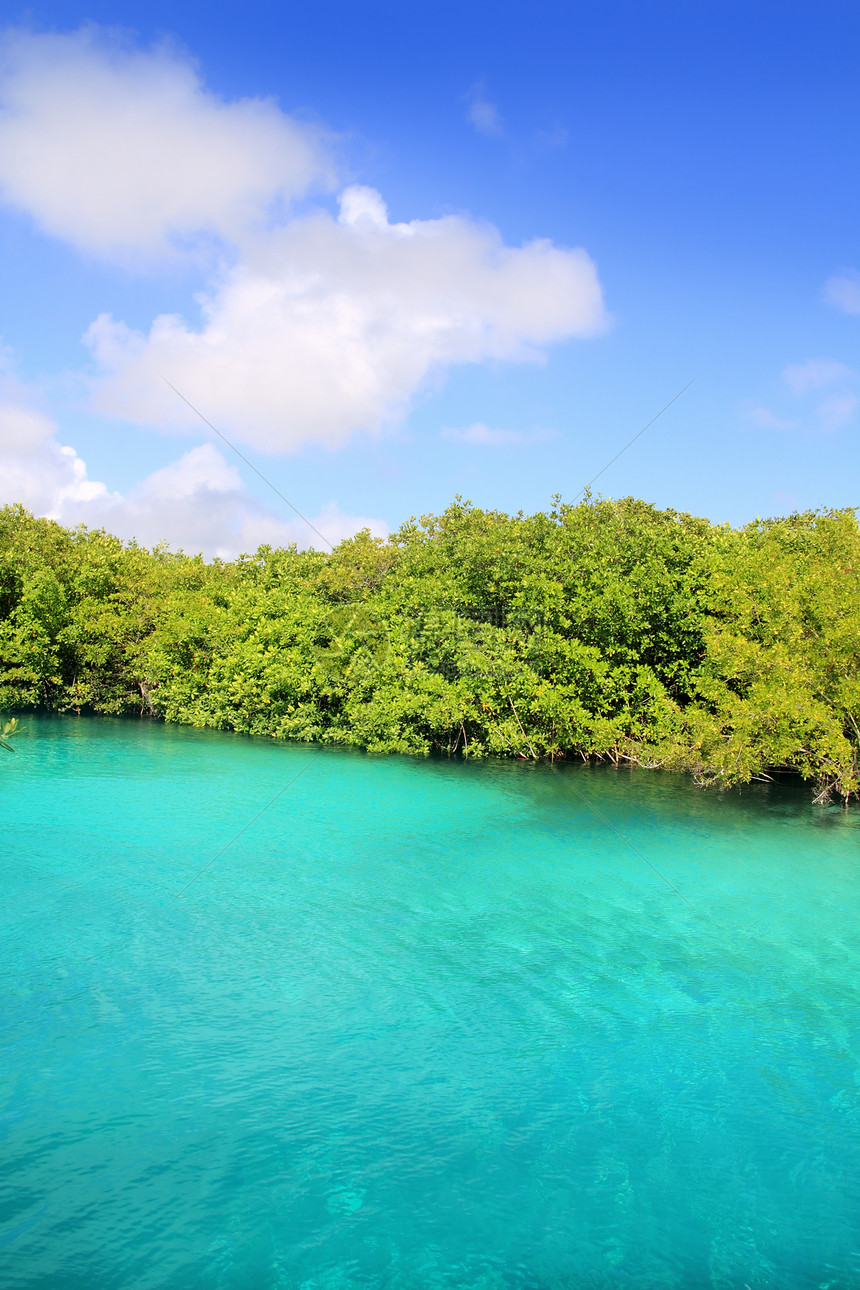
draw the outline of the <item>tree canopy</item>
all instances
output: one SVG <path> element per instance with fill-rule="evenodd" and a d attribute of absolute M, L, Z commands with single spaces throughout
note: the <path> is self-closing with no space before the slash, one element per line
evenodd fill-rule
<path fill-rule="evenodd" d="M 860 789 L 860 532 L 854 510 L 804 512 L 733 528 L 631 499 L 587 499 L 528 516 L 482 510 L 458 499 L 442 515 L 411 519 L 385 541 L 361 532 L 329 553 L 265 547 L 227 563 L 122 541 L 102 531 L 64 528 L 15 506 L 0 510 L 0 710 L 47 709 L 152 715 L 166 720 L 282 738 L 350 744 L 375 752 L 601 758 L 688 771 L 704 783 L 740 784 L 778 769 L 793 770 L 812 783 L 818 796 L 855 797 Z"/>

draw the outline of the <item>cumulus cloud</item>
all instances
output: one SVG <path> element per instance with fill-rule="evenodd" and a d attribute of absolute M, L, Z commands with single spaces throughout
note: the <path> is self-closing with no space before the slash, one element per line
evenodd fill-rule
<path fill-rule="evenodd" d="M 860 314 L 860 273 L 854 269 L 845 269 L 830 277 L 826 282 L 823 289 L 823 297 L 825 302 L 848 314 Z"/>
<path fill-rule="evenodd" d="M 7 369 L 6 356 L 2 355 L 0 377 L 0 504 L 19 502 L 38 514 L 58 518 L 65 508 L 80 503 L 90 503 L 107 493 L 105 485 L 88 479 L 86 466 L 72 447 L 60 443 L 56 437 L 56 424 L 39 404 L 36 394 L 16 379 Z"/>
<path fill-rule="evenodd" d="M 441 433 L 443 437 L 452 441 L 480 447 L 515 446 L 544 442 L 556 437 L 556 432 L 548 429 L 536 429 L 529 432 L 489 427 L 483 423 L 477 422 L 463 428 L 444 427 Z"/>
<path fill-rule="evenodd" d="M 283 113 L 272 100 L 258 98 L 224 102 L 203 87 L 191 61 L 165 46 L 144 52 L 126 46 L 114 34 L 92 27 L 70 34 L 7 33 L 0 47 L 0 192 L 5 202 L 31 214 L 42 229 L 88 252 L 105 257 L 162 256 L 172 247 L 207 236 L 236 241 L 264 222 L 272 211 L 318 185 L 332 185 L 333 170 L 322 131 Z"/>
<path fill-rule="evenodd" d="M 205 443 L 193 449 L 174 462 L 146 477 L 125 496 L 104 492 L 87 504 L 79 501 L 64 506 L 62 516 L 65 523 L 83 522 L 102 526 L 122 537 L 134 537 L 148 546 L 166 540 L 171 546 L 228 559 L 239 553 L 256 550 L 260 545 L 284 546 L 294 542 L 299 546 L 324 549 L 322 542 L 300 518 L 285 519 L 275 515 L 246 491 L 238 471 L 213 444 Z M 344 515 L 333 501 L 311 523 L 331 545 L 367 526 L 376 536 L 385 536 L 388 528 L 378 520 Z"/>
<path fill-rule="evenodd" d="M 166 467 L 154 472 L 125 494 L 109 490 L 103 482 L 89 479 L 86 464 L 72 447 L 59 442 L 56 423 L 38 405 L 32 392 L 6 375 L 0 381 L 0 504 L 21 503 L 34 513 L 70 525 L 83 523 L 152 545 L 164 540 L 174 547 L 227 559 L 263 544 L 323 547 L 321 542 L 300 519 L 281 519 L 248 493 L 236 468 L 212 444 L 199 445 Z M 386 524 L 372 518 L 345 515 L 333 501 L 311 522 L 332 545 L 367 526 L 377 537 L 386 535 Z"/>
<path fill-rule="evenodd" d="M 166 387 L 163 377 L 224 431 L 269 453 L 290 450 L 310 441 L 337 448 L 356 432 L 378 433 L 403 413 L 416 393 L 455 364 L 540 361 L 550 343 L 597 334 L 608 324 L 596 267 L 585 251 L 538 240 L 507 247 L 496 228 L 463 216 L 392 223 L 379 192 L 356 184 L 341 193 L 338 217 L 323 208 L 296 216 L 290 200 L 334 181 L 323 132 L 285 114 L 269 99 L 220 100 L 206 88 L 189 60 L 167 47 L 139 51 L 95 26 L 68 35 L 12 32 L 0 53 L 0 196 L 33 216 L 43 229 L 92 254 L 144 264 L 148 258 L 218 246 L 219 257 L 195 262 L 211 274 L 193 317 L 162 313 L 142 332 L 105 313 L 94 320 L 85 337 L 95 359 L 94 402 L 97 411 L 161 429 L 185 430 L 196 423 L 194 413 Z M 476 92 L 472 99 L 473 121 L 487 132 L 499 126 L 496 110 Z"/>
<path fill-rule="evenodd" d="M 584 250 L 558 248 L 543 239 L 515 249 L 504 245 L 496 229 L 459 216 L 391 224 L 383 201 L 374 190 L 356 186 L 343 192 L 338 220 L 321 210 L 257 241 L 244 262 L 230 270 L 204 301 L 200 328 L 175 315 L 161 315 L 146 336 L 103 314 L 86 334 L 102 376 L 96 397 L 99 410 L 142 423 L 185 429 L 194 416 L 164 385 L 163 376 L 221 427 L 264 451 L 279 452 L 312 440 L 335 448 L 357 430 L 377 432 L 401 412 L 428 377 L 452 365 L 492 360 L 536 361 L 549 342 L 600 332 L 607 322 L 595 266 Z"/>

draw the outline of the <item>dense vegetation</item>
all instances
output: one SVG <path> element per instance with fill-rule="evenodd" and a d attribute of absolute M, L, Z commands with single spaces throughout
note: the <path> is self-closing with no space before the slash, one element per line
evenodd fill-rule
<path fill-rule="evenodd" d="M 548 514 L 508 516 L 457 502 L 440 516 L 411 520 L 384 542 L 362 533 L 328 553 L 267 548 L 228 564 L 122 542 L 102 531 L 68 530 L 14 506 L 0 511 L 0 711 L 27 708 L 149 714 L 173 721 L 293 739 L 347 743 L 382 752 L 600 757 L 691 771 L 702 782 L 738 783 L 786 767 L 812 781 L 821 797 L 858 795 L 860 762 L 860 533 L 854 510 L 798 514 L 734 529 L 632 500 L 587 500 L 577 506 L 556 503 Z"/>

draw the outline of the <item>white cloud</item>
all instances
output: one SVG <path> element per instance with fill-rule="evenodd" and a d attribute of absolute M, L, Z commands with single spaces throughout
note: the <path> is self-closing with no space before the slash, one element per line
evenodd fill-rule
<path fill-rule="evenodd" d="M 800 395 L 812 390 L 841 381 L 854 375 L 853 370 L 839 361 L 816 358 L 801 363 L 789 364 L 783 369 L 782 378 L 793 394 Z"/>
<path fill-rule="evenodd" d="M 289 200 L 333 179 L 324 134 L 286 115 L 270 100 L 221 101 L 204 87 L 190 61 L 167 47 L 138 51 L 96 26 L 70 34 L 7 33 L 0 57 L 0 193 L 55 235 L 92 254 L 144 264 L 148 257 L 188 254 L 211 274 L 196 318 L 163 313 L 142 333 L 103 313 L 85 337 L 95 358 L 94 404 L 101 412 L 168 431 L 198 425 L 193 413 L 164 385 L 163 376 L 224 431 L 267 452 L 280 452 L 311 441 L 336 448 L 358 431 L 377 433 L 403 413 L 418 390 L 458 363 L 541 361 L 552 342 L 597 334 L 608 325 L 595 265 L 585 251 L 536 240 L 519 247 L 506 246 L 496 228 L 463 216 L 392 223 L 378 192 L 356 185 L 341 193 L 339 218 L 321 209 L 296 218 Z M 499 125 L 496 110 L 476 91 L 471 104 L 478 127 L 491 131 Z M 198 255 L 206 247 L 219 250 L 220 268 Z"/>
<path fill-rule="evenodd" d="M 79 504 L 89 505 L 107 494 L 106 485 L 89 479 L 85 463 L 70 446 L 63 445 L 51 434 L 52 426 L 48 423 L 48 432 L 33 448 L 0 449 L 0 504 L 21 503 L 36 514 L 59 519 L 71 508 Z M 14 421 L 21 425 L 19 409 L 0 408 L 0 425 Z M 31 424 L 41 434 L 46 427 L 36 413 Z"/>
<path fill-rule="evenodd" d="M 56 424 L 39 404 L 36 394 L 20 382 L 7 370 L 6 355 L 0 355 L 0 504 L 19 502 L 36 513 L 57 519 L 65 507 L 79 502 L 88 503 L 106 493 L 105 485 L 88 479 L 85 464 L 71 447 L 62 444 L 56 439 Z"/>
<path fill-rule="evenodd" d="M 104 493 L 87 506 L 79 502 L 62 508 L 64 523 L 84 522 L 101 526 L 122 537 L 135 537 L 148 546 L 166 539 L 171 546 L 228 559 L 243 551 L 254 551 L 262 544 L 284 546 L 294 542 L 299 546 L 325 549 L 319 539 L 299 517 L 287 519 L 275 515 L 247 492 L 237 470 L 214 445 L 207 443 L 194 448 L 174 462 L 148 476 L 125 496 Z M 331 545 L 367 526 L 378 537 L 388 532 L 384 523 L 367 517 L 346 516 L 332 501 L 311 523 Z"/>
<path fill-rule="evenodd" d="M 558 248 L 543 239 L 515 249 L 504 245 L 496 229 L 459 216 L 389 224 L 383 200 L 372 190 L 355 186 L 343 193 L 339 220 L 319 211 L 255 242 L 243 263 L 231 269 L 203 302 L 203 325 L 197 330 L 177 315 L 161 315 L 145 336 L 103 314 L 86 336 L 102 374 L 95 401 L 100 411 L 164 428 L 193 425 L 194 415 L 164 386 L 164 376 L 223 430 L 271 453 L 313 441 L 336 447 L 358 430 L 377 432 L 401 412 L 428 377 L 452 365 L 493 360 L 534 361 L 542 358 L 541 348 L 551 342 L 600 332 L 608 324 L 595 266 L 584 250 Z"/>
<path fill-rule="evenodd" d="M 744 418 L 760 428 L 786 430 L 797 428 L 798 423 L 792 420 L 778 417 L 772 410 L 765 406 L 756 404 L 749 401 L 743 408 Z"/>
<path fill-rule="evenodd" d="M 860 406 L 860 399 L 857 394 L 858 372 L 840 361 L 813 357 L 803 362 L 789 364 L 782 370 L 780 383 L 783 388 L 778 400 L 786 405 L 788 416 L 750 400 L 744 405 L 743 414 L 748 421 L 763 428 L 782 430 L 804 430 L 821 433 L 833 433 L 852 423 Z"/>
<path fill-rule="evenodd" d="M 490 447 L 523 445 L 546 441 L 556 437 L 556 432 L 546 429 L 536 429 L 530 432 L 524 432 L 511 429 L 492 428 L 478 422 L 461 429 L 446 426 L 441 433 L 444 438 L 469 445 Z"/>
<path fill-rule="evenodd" d="M 490 136 L 498 136 L 504 134 L 502 119 L 496 106 L 486 98 L 483 84 L 480 83 L 473 87 L 468 96 L 468 106 L 467 115 L 470 122 L 479 133 Z"/>
<path fill-rule="evenodd" d="M 782 379 L 797 399 L 807 398 L 807 417 L 812 426 L 820 432 L 832 433 L 853 422 L 860 402 L 855 392 L 858 373 L 839 361 L 818 358 L 787 366 L 782 372 Z M 820 392 L 825 390 L 830 391 L 823 398 Z M 814 402 L 808 399 L 814 394 Z"/>
<path fill-rule="evenodd" d="M 236 241 L 267 220 L 273 209 L 305 193 L 314 184 L 332 185 L 334 175 L 322 131 L 283 113 L 271 99 L 246 99 L 225 103 L 204 88 L 190 60 L 165 47 L 144 51 L 127 48 L 113 33 L 91 27 L 69 34 L 7 32 L 0 46 L 0 193 L 6 202 L 31 214 L 42 229 L 90 253 L 111 258 L 162 256 L 172 247 L 211 236 Z"/>
<path fill-rule="evenodd" d="M 860 404 L 860 399 L 852 393 L 842 393 L 829 396 L 820 402 L 815 409 L 815 415 L 819 428 L 826 432 L 833 432 L 851 423 Z"/>
<path fill-rule="evenodd" d="M 164 540 L 188 551 L 229 558 L 265 543 L 280 546 L 294 542 L 301 547 L 323 545 L 302 520 L 276 516 L 246 491 L 238 472 L 213 445 L 206 443 L 184 454 L 180 459 L 146 477 L 126 495 L 109 491 L 104 483 L 89 479 L 86 465 L 72 447 L 59 443 L 56 424 L 38 405 L 31 391 L 7 375 L 0 378 L 0 505 L 20 502 L 34 513 L 70 525 L 83 523 L 152 545 Z M 367 526 L 376 536 L 384 536 L 388 529 L 380 520 L 343 514 L 333 501 L 311 523 L 332 545 Z"/>
<path fill-rule="evenodd" d="M 854 269 L 845 269 L 830 277 L 826 282 L 823 289 L 823 297 L 825 302 L 848 314 L 860 314 L 860 273 Z"/>

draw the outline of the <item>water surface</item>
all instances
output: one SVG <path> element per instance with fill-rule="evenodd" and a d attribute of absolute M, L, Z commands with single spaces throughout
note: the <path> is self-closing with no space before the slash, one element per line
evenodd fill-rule
<path fill-rule="evenodd" d="M 811 807 L 809 789 L 777 784 L 719 796 L 663 774 L 378 758 L 135 721 L 29 718 L 17 754 L 0 762 L 2 805 L 0 1156 L 0 1279 L 5 1287 L 47 1290 L 241 1290 L 552 1290 L 717 1287 L 839 1290 L 860 1285 L 860 814 Z M 687 904 L 642 859 L 653 862 Z"/>

